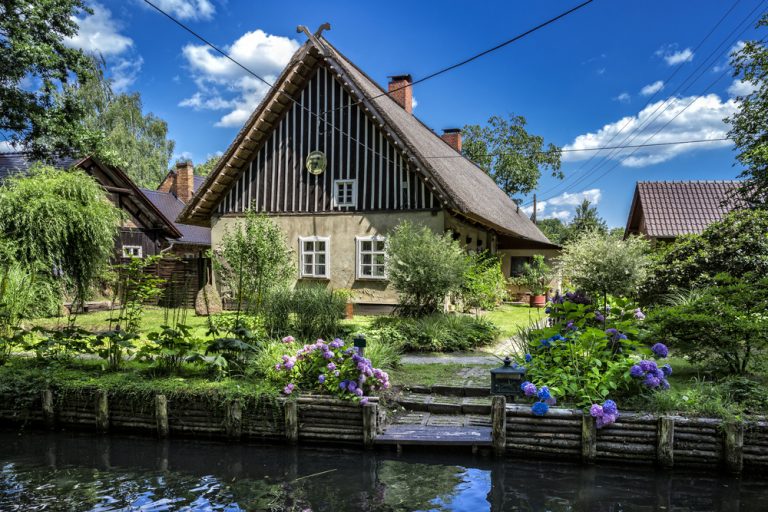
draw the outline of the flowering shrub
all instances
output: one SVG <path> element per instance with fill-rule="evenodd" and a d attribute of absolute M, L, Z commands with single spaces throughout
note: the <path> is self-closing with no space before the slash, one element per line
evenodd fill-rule
<path fill-rule="evenodd" d="M 630 376 L 639 381 L 646 388 L 653 390 L 661 389 L 666 391 L 670 386 L 667 379 L 672 373 L 672 367 L 667 363 L 660 367 L 655 360 L 643 359 L 630 368 Z M 654 356 L 661 358 L 666 358 L 669 352 L 667 347 L 661 343 L 656 343 L 650 348 Z"/>
<path fill-rule="evenodd" d="M 370 360 L 360 355 L 356 347 L 345 347 L 345 342 L 338 338 L 329 343 L 319 338 L 315 343 L 305 345 L 297 350 L 294 355 L 283 354 L 282 361 L 275 366 L 285 383 L 283 393 L 290 396 L 295 391 L 317 391 L 334 395 L 340 398 L 357 400 L 364 404 L 368 401 L 367 395 L 376 390 L 389 388 L 389 374 L 372 366 Z M 284 344 L 293 345 L 294 341 L 292 337 L 288 336 L 283 339 Z"/>
<path fill-rule="evenodd" d="M 615 422 L 619 415 L 619 412 L 616 403 L 612 400 L 609 399 L 604 401 L 602 405 L 594 404 L 590 408 L 590 415 L 596 419 L 596 427 L 600 429 Z"/>
<path fill-rule="evenodd" d="M 587 297 L 577 293 L 570 293 L 563 295 L 557 295 L 548 306 L 551 326 L 527 333 L 528 344 L 526 352 L 518 362 L 525 365 L 532 382 L 547 383 L 556 394 L 562 395 L 586 407 L 622 390 L 631 390 L 633 378 L 630 374 L 630 368 L 636 362 L 631 358 L 648 351 L 638 340 L 640 324 L 645 315 L 633 302 L 623 299 L 613 298 L 607 306 L 597 311 Z"/>
<path fill-rule="evenodd" d="M 549 410 L 549 406 L 557 403 L 556 399 L 552 395 L 548 386 L 542 386 L 538 389 L 532 382 L 526 381 L 521 384 L 521 389 L 526 397 L 536 397 L 538 400 L 532 405 L 531 410 L 534 415 L 539 416 L 544 416 Z"/>

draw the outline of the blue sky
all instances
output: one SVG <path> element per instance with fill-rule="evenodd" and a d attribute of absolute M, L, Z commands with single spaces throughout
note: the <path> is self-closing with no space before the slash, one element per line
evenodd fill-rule
<path fill-rule="evenodd" d="M 720 121 L 736 109 L 734 97 L 747 88 L 729 76 L 726 53 L 741 40 L 757 38 L 758 32 L 743 20 L 756 20 L 758 0 L 677 2 L 650 0 L 639 2 L 596 0 L 585 8 L 528 37 L 461 68 L 414 87 L 415 114 L 436 130 L 483 122 L 491 115 L 521 114 L 527 118 L 530 131 L 568 149 L 725 137 L 728 128 Z M 333 28 L 325 37 L 382 85 L 388 75 L 410 73 L 416 79 L 505 40 L 579 3 L 535 0 L 495 2 L 414 1 L 358 2 L 327 1 L 154 0 L 159 5 L 271 82 L 305 36 L 295 33 L 298 23 L 314 28 L 328 20 Z M 70 44 L 103 54 L 117 89 L 140 92 L 146 109 L 167 120 L 179 155 L 200 162 L 226 148 L 266 88 L 205 48 L 202 43 L 138 0 L 99 0 L 93 16 L 80 20 L 81 32 Z M 583 197 L 591 198 L 611 226 L 624 226 L 636 180 L 733 179 L 737 174 L 731 144 L 718 142 L 641 149 L 599 153 L 591 162 L 585 159 L 594 152 L 575 151 L 564 154 L 565 181 L 543 178 L 537 195 L 544 200 L 540 215 L 567 218 Z M 699 43 L 733 5 L 730 13 L 698 49 Z"/>

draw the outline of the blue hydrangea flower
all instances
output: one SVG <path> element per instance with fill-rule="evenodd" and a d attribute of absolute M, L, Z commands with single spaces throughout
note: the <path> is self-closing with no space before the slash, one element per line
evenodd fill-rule
<path fill-rule="evenodd" d="M 531 354 L 527 353 L 529 354 L 525 354 L 525 360 L 526 362 L 530 362 L 532 359 L 532 358 Z"/>
<path fill-rule="evenodd" d="M 549 406 L 544 401 L 540 401 L 533 404 L 531 408 L 532 413 L 537 416 L 543 416 L 549 411 Z"/>
<path fill-rule="evenodd" d="M 630 369 L 630 375 L 635 378 L 639 378 L 643 376 L 644 374 L 644 370 L 638 365 L 633 365 Z"/>
<path fill-rule="evenodd" d="M 653 374 L 649 373 L 650 374 L 647 374 L 644 380 L 643 384 L 649 388 L 654 389 L 660 386 L 661 381 Z"/>
<path fill-rule="evenodd" d="M 661 367 L 661 369 L 663 372 L 665 377 L 672 375 L 673 371 L 671 365 L 667 363 Z"/>
<path fill-rule="evenodd" d="M 644 372 L 655 372 L 657 369 L 657 365 L 655 361 L 649 360 L 644 360 L 639 363 L 639 365 Z"/>
<path fill-rule="evenodd" d="M 605 414 L 608 414 L 613 416 L 617 416 L 618 414 L 617 404 L 612 400 L 608 399 L 603 404 L 602 408 Z"/>
<path fill-rule="evenodd" d="M 542 386 L 538 391 L 537 395 L 540 399 L 545 400 L 551 397 L 551 394 L 547 386 Z"/>
<path fill-rule="evenodd" d="M 663 390 L 668 390 L 670 387 L 670 385 L 667 379 L 665 377 L 663 380 L 662 378 L 660 384 Z"/>
<path fill-rule="evenodd" d="M 652 352 L 658 357 L 662 358 L 666 358 L 668 355 L 668 349 L 665 344 L 659 343 L 655 343 L 651 348 Z"/>

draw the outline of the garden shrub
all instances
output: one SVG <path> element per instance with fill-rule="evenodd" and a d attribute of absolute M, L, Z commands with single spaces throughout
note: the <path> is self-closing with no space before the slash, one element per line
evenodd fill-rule
<path fill-rule="evenodd" d="M 689 300 L 673 306 L 659 307 L 651 312 L 647 320 L 648 338 L 662 340 L 681 354 L 689 357 L 692 362 L 721 369 L 734 374 L 749 372 L 757 357 L 763 356 L 768 344 L 768 278 L 759 278 L 750 274 L 741 279 L 734 279 L 726 275 L 719 275 L 715 280 L 717 284 L 703 289 Z"/>
<path fill-rule="evenodd" d="M 286 347 L 295 350 L 294 355 L 284 354 L 281 362 L 274 367 L 284 382 L 283 394 L 290 395 L 296 392 L 321 391 L 346 399 L 356 400 L 363 404 L 368 402 L 367 395 L 376 390 L 389 388 L 389 377 L 386 372 L 373 367 L 370 360 L 359 355 L 356 347 L 347 347 L 344 341 L 338 338 L 328 344 L 320 338 L 315 343 L 305 345 L 297 350 L 297 346 L 292 337 L 285 338 Z"/>
<path fill-rule="evenodd" d="M 549 291 L 551 282 L 554 276 L 551 267 L 546 263 L 543 255 L 534 255 L 532 263 L 527 262 L 523 264 L 522 272 L 520 276 L 511 278 L 512 284 L 528 290 L 533 295 L 544 295 Z"/>
<path fill-rule="evenodd" d="M 242 222 L 226 228 L 219 249 L 213 253 L 212 261 L 219 280 L 223 285 L 227 296 L 235 302 L 238 311 L 247 311 L 251 313 L 260 313 L 264 299 L 270 290 L 286 286 L 296 275 L 292 252 L 286 243 L 285 236 L 274 221 L 263 214 L 248 210 Z"/>
<path fill-rule="evenodd" d="M 281 337 L 293 331 L 301 340 L 309 340 L 324 337 L 330 338 L 342 334 L 340 321 L 345 317 L 345 309 L 349 296 L 347 292 L 340 290 L 329 290 L 320 284 L 312 286 L 300 286 L 292 290 L 286 289 L 273 290 L 267 297 L 262 310 L 262 316 L 265 328 L 268 334 L 273 337 Z"/>
<path fill-rule="evenodd" d="M 428 316 L 417 318 L 379 317 L 373 322 L 374 334 L 381 342 L 391 345 L 400 347 L 405 351 L 423 351 L 432 352 L 468 350 L 480 346 L 492 344 L 500 334 L 499 328 L 486 319 L 463 315 L 437 313 Z"/>
<path fill-rule="evenodd" d="M 680 237 L 670 244 L 662 245 L 655 251 L 650 274 L 642 286 L 641 297 L 644 303 L 661 303 L 666 296 L 677 291 L 704 287 L 713 283 L 717 274 L 727 273 L 733 276 L 740 276 L 750 272 L 761 276 L 768 275 L 768 210 L 735 210 L 717 222 L 712 223 L 699 235 L 688 235 Z"/>
<path fill-rule="evenodd" d="M 463 283 L 468 264 L 466 254 L 459 243 L 453 239 L 450 233 L 438 234 L 425 226 L 419 226 L 404 220 L 388 236 L 386 245 L 387 257 L 387 277 L 400 295 L 401 312 L 407 316 L 423 316 L 441 310 L 444 300 L 449 294 L 459 292 Z"/>
<path fill-rule="evenodd" d="M 464 276 L 464 281 L 459 294 L 465 310 L 476 308 L 487 310 L 495 309 L 507 296 L 506 280 L 501 267 L 501 258 L 486 251 L 468 256 L 469 264 Z"/>

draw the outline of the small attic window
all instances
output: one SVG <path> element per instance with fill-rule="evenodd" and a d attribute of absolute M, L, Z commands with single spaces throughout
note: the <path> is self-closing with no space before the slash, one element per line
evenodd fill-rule
<path fill-rule="evenodd" d="M 355 207 L 357 202 L 357 180 L 352 179 L 350 180 L 335 180 L 333 192 L 334 200 L 335 205 L 341 207 Z"/>

